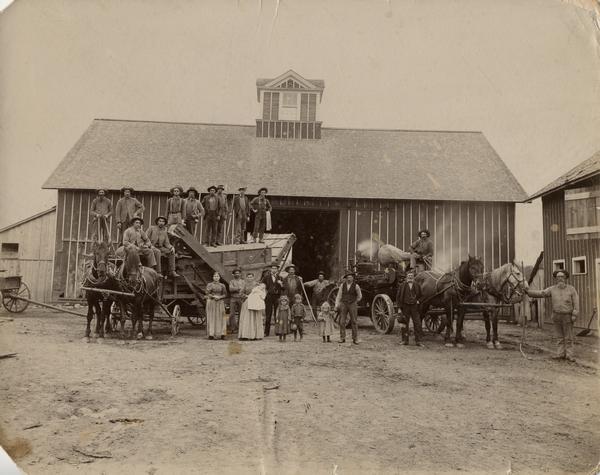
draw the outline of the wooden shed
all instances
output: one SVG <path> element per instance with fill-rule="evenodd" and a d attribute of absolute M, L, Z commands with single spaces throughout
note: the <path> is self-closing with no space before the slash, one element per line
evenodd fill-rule
<path fill-rule="evenodd" d="M 530 200 L 542 198 L 545 271 L 545 286 L 548 287 L 554 284 L 552 274 L 555 269 L 566 269 L 570 274 L 569 283 L 576 288 L 580 296 L 581 312 L 574 326 L 586 327 L 595 307 L 600 309 L 600 151 L 531 196 Z M 551 315 L 551 305 L 545 305 L 548 310 L 544 314 L 544 323 L 550 323 Z M 597 315 L 591 325 L 598 325 Z"/>
<path fill-rule="evenodd" d="M 53 260 L 55 244 L 56 214 L 56 206 L 1 229 L 0 230 L 0 268 L 8 271 L 3 275 L 22 275 L 23 279 L 30 289 L 32 299 L 43 302 L 52 301 L 52 280 Z"/>
<path fill-rule="evenodd" d="M 434 265 L 448 270 L 470 254 L 480 256 L 489 270 L 513 259 L 515 253 L 514 204 L 527 199 L 525 193 L 481 131 L 442 131 L 321 128 L 319 105 L 324 87 L 323 80 L 306 80 L 291 70 L 278 78 L 257 80 L 257 98 L 265 102 L 256 125 L 229 125 L 96 119 L 43 186 L 58 190 L 58 197 L 54 291 L 56 296 L 71 298 L 77 296 L 77 284 L 81 279 L 82 255 L 89 251 L 91 232 L 88 222 L 89 208 L 96 188 L 104 187 L 115 206 L 119 189 L 125 185 L 134 187 L 145 208 L 144 216 L 147 226 L 166 210 L 168 191 L 173 185 L 194 186 L 204 192 L 209 185 L 224 184 L 230 200 L 239 186 L 247 186 L 249 195 L 266 185 L 273 208 L 273 234 L 297 234 L 293 260 L 305 278 L 315 278 L 319 269 L 336 278 L 353 257 L 359 241 L 375 237 L 406 250 L 421 227 L 430 229 L 435 248 Z M 230 241 L 233 227 L 230 215 L 227 226 Z M 199 226 L 196 231 L 199 240 L 204 230 Z M 111 223 L 112 237 L 116 238 L 116 227 Z"/>

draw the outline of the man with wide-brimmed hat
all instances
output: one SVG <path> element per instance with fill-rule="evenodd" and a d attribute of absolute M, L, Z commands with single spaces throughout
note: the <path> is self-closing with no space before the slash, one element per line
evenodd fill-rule
<path fill-rule="evenodd" d="M 431 269 L 431 265 L 434 248 L 432 241 L 430 239 L 430 233 L 428 229 L 423 229 L 418 232 L 418 239 L 410 245 L 411 252 L 410 261 L 410 265 L 412 269 L 416 269 L 417 264 L 422 264 L 425 270 Z"/>
<path fill-rule="evenodd" d="M 243 293 L 245 285 L 245 281 L 242 277 L 242 272 L 240 268 L 236 268 L 232 271 L 233 277 L 229 282 L 230 310 L 228 325 L 229 333 L 233 334 L 237 332 L 239 328 L 239 317 L 243 301 Z"/>
<path fill-rule="evenodd" d="M 178 185 L 171 188 L 170 191 L 171 197 L 167 201 L 167 223 L 169 226 L 175 224 L 180 224 L 183 222 L 184 204 L 184 200 L 182 196 L 183 192 L 182 186 Z"/>
<path fill-rule="evenodd" d="M 169 275 L 174 278 L 178 276 L 176 269 L 175 250 L 173 246 L 171 245 L 166 227 L 167 221 L 166 217 L 162 216 L 158 216 L 155 220 L 155 225 L 150 227 L 147 234 L 152 246 L 160 251 L 157 261 L 158 268 L 162 268 L 161 258 L 164 257 L 168 260 L 168 267 Z"/>
<path fill-rule="evenodd" d="M 420 315 L 420 305 L 422 297 L 422 292 L 420 284 L 415 281 L 415 273 L 412 269 L 406 272 L 406 280 L 398 286 L 396 297 L 396 305 L 401 310 L 404 320 L 401 325 L 401 345 L 409 345 L 409 326 L 411 319 L 413 324 L 414 337 L 416 346 L 421 347 L 425 345 L 421 342 L 422 334 L 422 325 Z"/>
<path fill-rule="evenodd" d="M 245 244 L 246 240 L 247 224 L 250 218 L 250 202 L 245 194 L 246 188 L 241 186 L 238 190 L 239 194 L 235 196 L 233 200 L 232 211 L 235 223 L 234 234 L 234 243 L 239 244 Z"/>
<path fill-rule="evenodd" d="M 347 271 L 343 276 L 344 280 L 339 289 L 336 297 L 335 306 L 335 310 L 339 312 L 340 339 L 339 342 L 344 344 L 346 335 L 346 320 L 349 314 L 352 331 L 353 344 L 358 344 L 357 312 L 358 308 L 357 304 L 362 298 L 362 293 L 358 284 L 354 281 L 355 275 L 352 271 Z"/>
<path fill-rule="evenodd" d="M 296 274 L 297 270 L 296 266 L 293 263 L 285 267 L 285 271 L 287 272 L 287 276 L 283 280 L 283 293 L 289 297 L 291 303 L 294 299 L 296 294 L 303 294 L 302 285 L 303 285 L 302 278 Z"/>
<path fill-rule="evenodd" d="M 97 190 L 97 197 L 93 199 L 90 209 L 92 233 L 94 241 L 96 238 L 100 241 L 110 242 L 110 234 L 108 225 L 108 221 L 112 214 L 112 201 L 106 197 L 106 190 L 102 188 Z"/>
<path fill-rule="evenodd" d="M 217 230 L 218 232 L 218 222 L 220 219 L 220 202 L 216 194 L 217 188 L 214 186 L 209 186 L 207 190 L 210 193 L 204 197 L 202 203 L 205 210 L 204 224 L 206 225 L 204 245 L 215 246 L 218 241 Z"/>
<path fill-rule="evenodd" d="M 254 240 L 260 242 L 264 242 L 264 234 L 266 230 L 267 218 L 267 212 L 271 212 L 272 208 L 270 203 L 266 196 L 269 190 L 265 187 L 263 187 L 258 190 L 259 195 L 250 202 L 250 208 L 255 213 L 255 217 L 253 235 Z"/>
<path fill-rule="evenodd" d="M 217 223 L 217 245 L 222 245 L 225 241 L 225 226 L 229 209 L 227 199 L 227 195 L 228 194 L 224 193 L 225 187 L 224 185 L 218 185 L 216 195 L 219 201 L 220 208 L 219 209 L 219 219 Z"/>
<path fill-rule="evenodd" d="M 160 251 L 152 246 L 152 244 L 146 233 L 142 228 L 144 221 L 142 217 L 134 217 L 131 222 L 132 222 L 131 226 L 124 231 L 123 236 L 123 244 L 116 252 L 119 257 L 124 255 L 123 249 L 126 248 L 132 247 L 137 250 L 138 253 L 143 264 L 156 270 L 159 274 L 161 273 L 160 260 Z"/>
<path fill-rule="evenodd" d="M 277 310 L 280 295 L 283 289 L 283 282 L 279 274 L 279 268 L 277 264 L 273 264 L 266 268 L 261 279 L 261 283 L 265 285 L 266 289 L 265 306 L 265 336 L 269 336 L 270 332 L 271 321 L 274 321 Z"/>
<path fill-rule="evenodd" d="M 316 279 L 309 281 L 305 282 L 304 285 L 305 287 L 312 288 L 311 305 L 316 313 L 321 304 L 327 300 L 329 286 L 333 284 L 331 281 L 325 278 L 326 275 L 324 271 L 319 271 Z"/>
<path fill-rule="evenodd" d="M 573 286 L 566 283 L 570 273 L 567 270 L 559 269 L 553 272 L 553 276 L 557 283 L 549 288 L 539 291 L 533 290 L 526 287 L 525 291 L 529 297 L 538 298 L 551 298 L 552 306 L 552 320 L 558 348 L 557 353 L 552 359 L 565 359 L 574 362 L 573 324 L 579 314 L 579 297 L 577 291 Z"/>
<path fill-rule="evenodd" d="M 131 226 L 133 217 L 141 217 L 144 211 L 144 207 L 142 203 L 132 196 L 134 192 L 133 188 L 129 186 L 126 186 L 121 189 L 122 197 L 118 201 L 115 210 L 115 217 L 117 228 L 120 232 L 124 234 L 124 231 Z M 121 238 L 118 242 L 122 242 Z"/>
<path fill-rule="evenodd" d="M 185 226 L 189 233 L 194 236 L 197 223 L 202 216 L 204 216 L 205 211 L 199 199 L 199 193 L 195 187 L 191 186 L 186 193 L 183 218 Z"/>

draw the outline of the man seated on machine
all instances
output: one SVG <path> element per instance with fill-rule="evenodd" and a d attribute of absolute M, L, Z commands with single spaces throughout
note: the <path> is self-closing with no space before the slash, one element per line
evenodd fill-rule
<path fill-rule="evenodd" d="M 141 227 L 144 222 L 141 217 L 134 217 L 131 221 L 132 223 L 130 227 L 126 229 L 123 235 L 123 245 L 118 248 L 116 252 L 117 257 L 124 257 L 126 248 L 132 247 L 137 250 L 139 257 L 143 264 L 154 269 L 161 275 L 160 256 L 161 254 L 159 250 L 153 247 L 146 233 Z"/>
<path fill-rule="evenodd" d="M 175 249 L 170 242 L 166 226 L 167 222 L 167 218 L 163 216 L 158 216 L 155 220 L 155 225 L 150 227 L 148 231 L 148 237 L 153 247 L 160 251 L 160 257 L 156 258 L 158 262 L 163 257 L 168 260 L 168 269 L 170 277 L 175 278 L 179 276 L 176 271 Z"/>
<path fill-rule="evenodd" d="M 411 249 L 410 264 L 411 269 L 417 271 L 417 265 L 423 266 L 425 271 L 431 269 L 434 246 L 430 239 L 430 232 L 426 229 L 418 231 L 418 239 L 411 244 L 410 249 Z"/>

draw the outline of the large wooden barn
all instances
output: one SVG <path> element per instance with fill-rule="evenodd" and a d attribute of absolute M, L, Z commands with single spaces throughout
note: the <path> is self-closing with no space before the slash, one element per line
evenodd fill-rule
<path fill-rule="evenodd" d="M 353 257 L 359 241 L 376 237 L 406 250 L 420 228 L 430 228 L 435 246 L 434 265 L 449 269 L 469 254 L 481 256 L 488 270 L 513 259 L 515 251 L 515 203 L 527 199 L 525 192 L 481 132 L 321 128 L 319 106 L 325 85 L 322 80 L 306 80 L 291 70 L 277 78 L 257 80 L 257 96 L 262 111 L 254 126 L 95 119 L 43 186 L 58 191 L 54 292 L 56 297 L 77 298 L 84 252 L 89 252 L 91 233 L 88 223 L 88 212 L 96 187 L 118 190 L 125 185 L 134 186 L 138 198 L 144 203 L 146 225 L 165 211 L 169 188 L 177 184 L 205 190 L 208 185 L 224 184 L 231 197 L 239 186 L 247 186 L 249 195 L 266 185 L 273 207 L 273 233 L 295 233 L 298 237 L 293 256 L 301 275 L 312 278 L 320 268 L 336 277 Z M 108 196 L 116 203 L 118 192 L 113 190 Z"/>
<path fill-rule="evenodd" d="M 600 151 L 589 158 L 530 197 L 531 200 L 542 197 L 545 270 L 545 287 L 553 285 L 553 270 L 566 269 L 570 274 L 569 283 L 575 286 L 580 296 L 581 312 L 574 325 L 580 327 L 588 326 L 594 307 L 600 309 Z M 551 312 L 545 312 L 544 319 L 546 323 L 551 323 Z M 598 326 L 597 315 L 591 325 Z"/>

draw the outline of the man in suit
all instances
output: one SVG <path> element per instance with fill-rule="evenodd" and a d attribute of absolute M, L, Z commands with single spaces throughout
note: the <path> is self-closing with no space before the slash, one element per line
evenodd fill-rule
<path fill-rule="evenodd" d="M 415 280 L 415 276 L 414 272 L 409 270 L 406 275 L 406 280 L 399 286 L 396 298 L 396 303 L 402 312 L 404 321 L 401 324 L 401 336 L 402 340 L 401 345 L 409 345 L 409 323 L 412 318 L 414 335 L 416 346 L 422 347 L 425 346 L 421 343 L 422 331 L 420 312 L 420 305 L 422 297 L 422 291 L 420 285 Z"/>
<path fill-rule="evenodd" d="M 221 211 L 221 207 L 219 199 L 216 194 L 217 188 L 211 185 L 208 189 L 209 194 L 203 198 L 202 203 L 205 210 L 204 223 L 206 228 L 205 235 L 205 240 L 204 244 L 210 246 L 215 246 L 218 242 L 218 238 L 217 234 Z"/>
<path fill-rule="evenodd" d="M 235 223 L 234 242 L 237 244 L 246 244 L 246 236 L 247 224 L 250 218 L 250 201 L 245 195 L 246 187 L 240 187 L 238 195 L 234 197 L 232 209 Z"/>
<path fill-rule="evenodd" d="M 270 332 L 271 320 L 275 318 L 277 309 L 279 296 L 283 288 L 283 283 L 278 274 L 279 270 L 278 265 L 271 265 L 270 272 L 265 274 L 261 281 L 266 287 L 267 294 L 265 300 L 265 311 L 266 315 L 265 324 L 265 330 L 264 332 L 265 336 L 269 336 Z"/>

